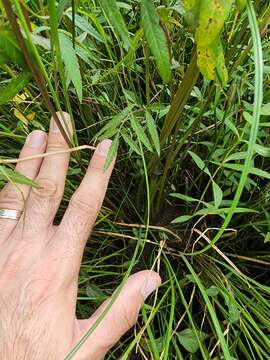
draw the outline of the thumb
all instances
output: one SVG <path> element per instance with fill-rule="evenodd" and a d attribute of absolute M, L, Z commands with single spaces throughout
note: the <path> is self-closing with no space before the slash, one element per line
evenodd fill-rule
<path fill-rule="evenodd" d="M 102 321 L 90 336 L 82 347 L 79 352 L 79 359 L 101 359 L 106 353 L 121 337 L 125 333 L 136 323 L 139 311 L 145 300 L 155 289 L 157 289 L 161 282 L 160 276 L 153 271 L 145 270 L 137 273 L 129 277 L 119 295 Z M 77 340 L 82 337 L 87 330 L 94 324 L 111 299 L 107 299 L 88 320 L 78 320 L 78 336 Z"/>

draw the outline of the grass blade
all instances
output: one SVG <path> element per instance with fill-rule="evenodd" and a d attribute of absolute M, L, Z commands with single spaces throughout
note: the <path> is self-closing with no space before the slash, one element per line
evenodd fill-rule
<path fill-rule="evenodd" d="M 100 0 L 100 1 L 102 8 L 108 19 L 112 25 L 117 35 L 119 35 L 123 41 L 125 49 L 127 49 L 131 46 L 127 27 L 118 7 L 116 0 Z"/>

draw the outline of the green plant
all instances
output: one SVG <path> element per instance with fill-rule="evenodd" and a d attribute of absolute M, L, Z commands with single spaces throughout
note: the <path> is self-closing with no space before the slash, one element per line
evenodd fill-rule
<path fill-rule="evenodd" d="M 49 114 L 56 117 L 55 110 L 71 112 L 75 134 L 73 138 L 65 136 L 70 147 L 92 143 L 109 136 L 113 141 L 106 167 L 118 150 L 118 161 L 105 204 L 98 219 L 91 241 L 86 248 L 79 281 L 78 316 L 85 316 L 108 295 L 119 281 L 136 268 L 157 267 L 164 281 L 156 298 L 142 309 L 135 337 L 131 332 L 108 354 L 107 359 L 126 359 L 136 353 L 143 359 L 268 359 L 269 355 L 269 216 L 269 122 L 270 110 L 269 73 L 269 30 L 270 6 L 268 1 L 241 1 L 209 0 L 179 1 L 175 0 L 77 1 L 1 1 L 0 44 L 0 115 L 1 159 L 16 158 L 27 133 L 34 128 L 47 129 Z M 64 199 L 56 221 L 61 218 L 72 192 L 76 189 L 88 160 L 88 154 L 85 148 L 72 157 Z M 2 163 L 0 171 L 0 184 L 9 179 L 17 186 L 26 180 Z M 78 346 L 67 358 L 71 359 Z"/>

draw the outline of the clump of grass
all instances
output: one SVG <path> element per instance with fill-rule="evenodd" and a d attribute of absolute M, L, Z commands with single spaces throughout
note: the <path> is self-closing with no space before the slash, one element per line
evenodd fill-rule
<path fill-rule="evenodd" d="M 192 8 L 188 1 L 100 1 L 71 3 L 64 1 L 35 2 L 30 0 L 26 5 L 16 0 L 11 9 L 13 16 L 18 17 L 30 61 L 46 81 L 47 86 L 27 80 L 32 68 L 25 63 L 25 53 L 9 31 L 14 25 L 1 5 L 1 43 L 4 49 L 0 64 L 0 80 L 5 89 L 17 80 L 16 93 L 12 92 L 0 105 L 1 158 L 16 158 L 27 133 L 34 128 L 47 130 L 51 104 L 58 110 L 68 110 L 72 115 L 75 137 L 67 140 L 71 146 L 93 144 L 100 138 L 113 138 L 113 149 L 109 155 L 108 163 L 118 148 L 118 160 L 104 205 L 86 249 L 79 280 L 77 316 L 86 317 L 104 300 L 131 271 L 155 267 L 164 279 L 158 295 L 142 308 L 135 334 L 131 332 L 107 355 L 108 359 L 140 358 L 145 359 L 269 359 L 269 344 L 269 238 L 269 137 L 270 94 L 268 89 L 270 72 L 268 39 L 270 10 L 269 2 L 236 1 L 238 7 L 226 1 L 222 14 L 218 14 L 212 1 L 205 12 L 202 0 L 197 2 L 197 8 Z M 73 192 L 79 184 L 88 161 L 87 150 L 72 157 L 63 202 L 58 214 L 60 219 Z M 214 37 L 207 30 L 202 38 L 203 26 L 212 15 L 220 23 Z M 1 185 L 5 180 L 5 172 L 0 174 Z M 21 82 L 20 73 L 28 73 Z"/>

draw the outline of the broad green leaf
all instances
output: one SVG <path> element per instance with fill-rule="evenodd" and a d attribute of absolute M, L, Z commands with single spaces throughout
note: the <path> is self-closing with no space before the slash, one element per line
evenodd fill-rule
<path fill-rule="evenodd" d="M 223 49 L 220 38 L 218 36 L 212 43 L 206 46 L 198 43 L 197 52 L 197 58 L 198 56 L 197 62 L 200 70 L 206 79 L 211 80 L 215 79 L 217 74 L 219 79 L 223 86 L 227 84 L 228 78 L 228 72 L 225 64 L 225 60 L 224 56 Z"/>
<path fill-rule="evenodd" d="M 213 181 L 212 184 L 213 193 L 214 199 L 214 203 L 216 208 L 218 209 L 221 204 L 223 196 L 223 193 L 221 189 L 217 183 Z"/>
<path fill-rule="evenodd" d="M 66 77 L 67 81 L 67 86 L 69 86 L 70 81 L 73 84 L 80 102 L 82 101 L 82 81 L 79 64 L 78 61 L 75 51 L 73 47 L 71 39 L 64 34 L 60 32 L 59 35 L 59 39 L 61 52 L 61 56 L 65 66 Z"/>
<path fill-rule="evenodd" d="M 0 105 L 6 104 L 7 103 L 13 99 L 29 82 L 31 78 L 31 74 L 30 73 L 25 71 L 10 81 L 5 86 L 1 85 L 0 88 Z"/>
<path fill-rule="evenodd" d="M 192 353 L 196 353 L 199 348 L 199 344 L 195 332 L 194 334 L 194 330 L 188 328 L 186 329 L 176 333 L 178 339 L 181 344 L 188 352 Z M 196 332 L 198 333 L 201 342 L 202 341 L 203 342 L 208 336 L 207 334 L 201 331 Z"/>
<path fill-rule="evenodd" d="M 224 25 L 225 22 L 230 12 L 233 0 L 200 0 L 199 24 L 196 33 L 195 37 L 197 42 L 199 46 L 203 46 L 205 47 L 213 43 L 217 38 Z"/>
<path fill-rule="evenodd" d="M 206 291 L 207 295 L 210 297 L 216 297 L 219 293 L 219 291 L 217 287 L 213 285 L 209 287 Z"/>
<path fill-rule="evenodd" d="M 216 75 L 216 67 L 215 63 L 216 59 L 214 48 L 210 46 L 206 47 L 199 44 L 197 46 L 197 63 L 200 70 L 204 77 L 208 80 L 214 80 Z"/>
<path fill-rule="evenodd" d="M 170 56 L 167 41 L 165 35 L 159 23 L 159 18 L 152 0 L 141 0 L 141 19 L 145 37 L 149 46 L 150 50 L 154 57 L 156 62 L 159 73 L 164 83 L 166 83 L 170 80 L 171 74 Z"/>
<path fill-rule="evenodd" d="M 123 41 L 125 48 L 128 49 L 131 45 L 130 41 L 127 27 L 119 9 L 116 0 L 99 0 L 101 4 L 102 8 L 113 28 L 114 29 L 116 34 L 120 36 Z"/>
<path fill-rule="evenodd" d="M 188 153 L 191 156 L 193 160 L 196 164 L 200 170 L 201 170 L 211 177 L 211 174 L 209 170 L 205 165 L 202 159 L 195 153 L 189 150 Z"/>
<path fill-rule="evenodd" d="M 136 134 L 138 138 L 141 142 L 148 150 L 152 152 L 153 150 L 149 140 L 148 139 L 146 135 L 144 130 L 139 123 L 139 120 L 133 117 L 130 120 L 131 125 Z"/>
<path fill-rule="evenodd" d="M 233 0 L 201 0 L 198 21 L 198 26 L 196 31 L 195 38 L 197 45 L 197 56 L 198 58 L 197 63 L 200 70 L 206 79 L 210 80 L 214 80 L 217 74 L 223 86 L 228 82 L 228 73 L 225 64 L 223 49 L 220 37 L 220 33 L 228 16 L 229 15 Z"/>
<path fill-rule="evenodd" d="M 107 170 L 114 158 L 115 156 L 116 158 L 118 148 L 119 146 L 119 133 L 118 133 L 113 140 L 110 147 L 106 160 L 104 166 L 104 171 Z"/>
<path fill-rule="evenodd" d="M 39 187 L 39 184 L 30 179 L 16 171 L 9 168 L 8 167 L 0 166 L 0 179 L 2 179 L 6 181 L 10 181 L 17 184 L 22 184 L 30 186 L 37 188 Z"/>
<path fill-rule="evenodd" d="M 149 112 L 146 112 L 146 122 L 148 130 L 155 148 L 155 149 L 160 157 L 160 146 L 159 137 L 155 122 L 152 116 Z"/>
<path fill-rule="evenodd" d="M 240 314 L 234 299 L 230 296 L 222 292 L 222 293 L 224 297 L 225 303 L 228 308 L 229 312 L 229 319 L 231 323 L 236 323 L 239 321 L 240 315 Z"/>
<path fill-rule="evenodd" d="M 129 145 L 130 149 L 134 151 L 136 153 L 141 156 L 141 152 L 138 146 L 132 139 L 124 129 L 121 130 L 121 135 L 126 143 Z"/>

